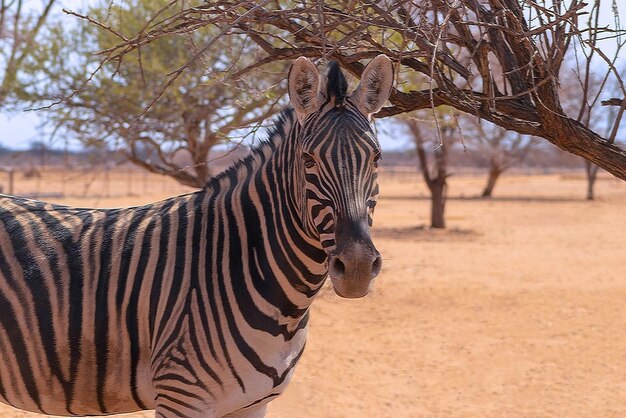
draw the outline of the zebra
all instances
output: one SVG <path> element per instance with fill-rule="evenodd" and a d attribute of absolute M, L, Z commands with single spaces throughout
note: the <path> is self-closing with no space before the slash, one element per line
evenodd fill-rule
<path fill-rule="evenodd" d="M 328 276 L 337 295 L 348 298 L 365 297 L 381 268 L 381 257 L 371 240 L 370 230 L 378 193 L 377 170 L 380 148 L 370 121 L 390 96 L 394 77 L 390 59 L 381 54 L 368 64 L 355 91 L 349 96 L 345 77 L 337 63 L 330 63 L 325 81 L 313 63 L 303 56 L 293 61 L 287 79 L 291 107 L 282 111 L 266 140 L 235 165 L 210 180 L 204 189 L 148 205 L 115 209 L 83 209 L 50 204 L 19 197 L 0 195 L 0 401 L 21 409 L 53 415 L 103 415 L 154 409 L 157 417 L 264 417 L 267 404 L 284 390 L 304 349 L 310 305 Z"/>

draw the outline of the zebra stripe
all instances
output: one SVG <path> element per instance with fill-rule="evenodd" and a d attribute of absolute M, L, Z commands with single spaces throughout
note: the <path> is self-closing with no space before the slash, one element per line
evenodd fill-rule
<path fill-rule="evenodd" d="M 308 60 L 299 59 L 293 65 L 290 82 L 313 77 L 315 92 L 290 92 L 294 109 L 284 110 L 266 141 L 243 160 L 211 180 L 203 190 L 144 206 L 121 209 L 83 209 L 54 205 L 18 197 L 0 196 L 0 400 L 22 409 L 54 415 L 100 415 L 152 409 L 161 417 L 262 416 L 268 402 L 283 392 L 304 349 L 310 304 L 329 274 L 338 293 L 348 297 L 362 296 L 380 269 L 380 259 L 368 235 L 377 192 L 375 165 L 380 149 L 367 119 L 372 111 L 366 105 L 379 98 L 363 93 L 344 98 L 345 88 L 330 80 L 344 80 L 337 66 L 331 67 L 325 92 L 320 87 L 318 72 Z M 384 67 L 365 71 L 391 71 L 388 59 L 379 57 L 372 62 Z M 302 108 L 302 94 L 317 98 L 314 108 Z"/>

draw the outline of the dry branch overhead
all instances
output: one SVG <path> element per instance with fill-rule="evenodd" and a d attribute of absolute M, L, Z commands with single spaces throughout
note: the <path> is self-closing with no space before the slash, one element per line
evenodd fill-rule
<path fill-rule="evenodd" d="M 624 99 L 615 98 L 611 98 L 601 102 L 602 105 L 605 106 L 623 106 L 624 103 L 626 103 L 626 100 Z"/>
<path fill-rule="evenodd" d="M 222 37 L 246 35 L 265 55 L 247 66 L 234 66 L 230 76 L 241 77 L 271 62 L 303 56 L 336 61 L 358 78 L 364 69 L 361 61 L 383 53 L 396 63 L 397 83 L 388 105 L 376 116 L 384 117 L 426 108 L 446 105 L 491 122 L 505 129 L 544 138 L 564 150 L 583 157 L 626 181 L 626 151 L 566 114 L 560 103 L 560 79 L 566 55 L 574 49 L 582 52 L 600 49 L 597 39 L 613 38 L 617 41 L 626 34 L 621 28 L 589 25 L 581 16 L 612 4 L 607 0 L 596 0 L 589 5 L 580 0 L 562 1 L 475 0 L 321 1 L 271 1 L 263 2 L 236 0 L 209 1 L 195 5 L 182 0 L 175 6 L 179 11 L 171 18 L 154 22 L 143 31 L 107 51 L 110 60 L 119 61 L 132 51 L 157 39 L 194 31 L 205 26 L 214 26 Z M 598 51 L 606 68 L 611 68 L 614 85 L 623 85 L 615 61 Z M 615 132 L 620 121 L 615 120 Z M 591 31 L 598 36 L 589 37 Z M 207 45 L 215 41 L 208 38 Z"/>

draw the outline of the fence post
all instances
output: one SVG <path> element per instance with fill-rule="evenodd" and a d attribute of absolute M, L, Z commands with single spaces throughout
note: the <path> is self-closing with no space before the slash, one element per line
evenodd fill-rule
<path fill-rule="evenodd" d="M 132 196 L 132 172 L 128 169 L 124 172 L 126 173 L 127 187 L 127 196 Z"/>
<path fill-rule="evenodd" d="M 8 189 L 8 193 L 9 195 L 13 195 L 14 193 L 14 169 L 12 168 L 11 167 L 8 171 L 8 178 L 9 182 Z"/>

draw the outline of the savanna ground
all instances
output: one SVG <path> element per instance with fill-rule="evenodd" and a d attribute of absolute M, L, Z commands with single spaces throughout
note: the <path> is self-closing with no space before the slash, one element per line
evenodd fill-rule
<path fill-rule="evenodd" d="M 626 183 L 604 176 L 597 183 L 597 202 L 583 201 L 585 186 L 583 175 L 505 176 L 497 186 L 494 200 L 475 199 L 485 178 L 469 176 L 452 177 L 448 207 L 449 230 L 435 231 L 424 228 L 430 207 L 425 188 L 416 176 L 400 178 L 382 175 L 382 192 L 375 218 L 375 242 L 384 257 L 384 267 L 372 293 L 362 300 L 344 300 L 325 289 L 314 304 L 307 348 L 286 393 L 270 404 L 268 417 L 603 417 L 626 417 Z M 159 199 L 174 191 L 151 181 L 145 195 L 134 197 L 47 199 L 80 206 L 124 206 Z M 0 417 L 26 417 L 35 416 L 0 406 Z M 122 184 L 110 190 L 119 191 L 129 187 Z M 148 412 L 128 417 L 152 416 Z"/>

